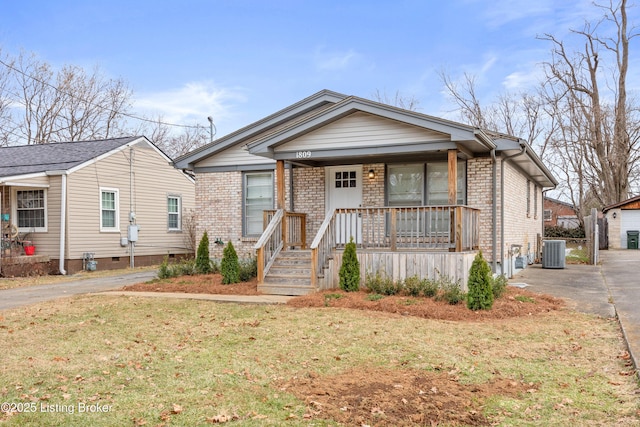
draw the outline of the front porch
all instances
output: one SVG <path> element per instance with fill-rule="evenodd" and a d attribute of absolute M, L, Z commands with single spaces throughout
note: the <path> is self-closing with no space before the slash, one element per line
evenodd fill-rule
<path fill-rule="evenodd" d="M 308 250 L 305 244 L 306 215 L 298 213 L 292 213 L 281 210 L 265 212 L 265 230 L 255 247 L 257 256 L 259 290 L 266 293 L 297 295 L 338 287 L 338 273 L 341 263 L 342 251 L 351 238 L 356 244 L 358 257 L 360 261 L 362 286 L 367 274 L 380 273 L 397 280 L 416 275 L 420 277 L 434 277 L 447 276 L 465 286 L 469 269 L 479 245 L 479 210 L 461 205 L 445 206 L 344 208 L 332 210 L 326 217 Z"/>

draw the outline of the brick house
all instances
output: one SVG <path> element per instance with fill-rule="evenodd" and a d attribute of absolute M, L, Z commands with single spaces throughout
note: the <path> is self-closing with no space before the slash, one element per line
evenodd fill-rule
<path fill-rule="evenodd" d="M 352 237 L 357 246 L 363 276 L 380 272 L 397 280 L 414 275 L 425 276 L 446 275 L 460 280 L 465 287 L 469 268 L 477 250 L 481 249 L 494 271 L 510 274 L 515 255 L 527 255 L 532 262 L 540 249 L 537 242 L 542 234 L 542 191 L 558 183 L 525 141 L 512 137 L 488 133 L 478 128 L 359 98 L 324 90 L 175 160 L 176 167 L 194 172 L 196 177 L 197 233 L 200 237 L 206 229 L 213 243 L 210 249 L 213 257 L 221 257 L 223 243 L 231 241 L 241 256 L 258 256 L 259 288 L 268 293 L 298 294 L 336 286 L 342 248 Z"/>
<path fill-rule="evenodd" d="M 579 227 L 580 224 L 576 210 L 572 204 L 551 198 L 545 196 L 543 205 L 544 213 L 544 226 L 557 226 L 569 229 Z"/>

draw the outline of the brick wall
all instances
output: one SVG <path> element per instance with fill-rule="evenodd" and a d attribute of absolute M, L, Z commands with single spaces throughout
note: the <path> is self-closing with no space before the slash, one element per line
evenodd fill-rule
<path fill-rule="evenodd" d="M 209 173 L 201 173 L 196 175 L 196 204 L 197 226 L 196 236 L 198 244 L 205 230 L 208 234 L 210 245 L 209 251 L 212 258 L 222 258 L 223 246 L 213 243 L 218 237 L 225 243 L 231 241 L 239 257 L 245 257 L 252 253 L 252 242 L 242 242 L 242 173 L 238 171 L 233 172 Z M 231 217 L 238 220 L 229 220 Z"/>
<path fill-rule="evenodd" d="M 306 242 L 308 247 L 310 246 L 325 217 L 325 169 L 322 167 L 314 168 L 295 168 L 293 171 L 294 175 L 294 193 L 293 197 L 295 212 L 307 213 Z"/>
<path fill-rule="evenodd" d="M 385 164 L 364 164 L 362 173 L 363 181 L 363 207 L 377 207 L 385 205 Z M 368 178 L 369 170 L 373 170 L 375 175 L 373 179 Z"/>
<path fill-rule="evenodd" d="M 521 254 L 526 255 L 528 251 L 535 254 L 537 247 L 537 234 L 542 235 L 543 204 L 541 188 L 535 186 L 532 180 L 528 185 L 528 178 L 508 162 L 504 163 L 504 177 L 505 189 L 504 193 L 505 201 L 504 205 L 505 209 L 504 214 L 505 225 L 504 234 L 504 251 L 506 257 L 513 244 L 522 245 Z M 529 212 L 527 212 L 527 184 L 529 188 Z"/>
<path fill-rule="evenodd" d="M 467 205 L 481 210 L 480 215 L 480 248 L 483 252 L 483 256 L 490 264 L 493 260 L 492 238 L 493 230 L 493 220 L 492 216 L 493 202 L 492 177 L 493 166 L 491 158 L 475 158 L 467 160 Z M 500 183 L 499 176 L 497 180 L 498 192 L 498 207 L 500 200 Z M 500 222 L 499 211 L 498 209 L 497 228 L 499 238 Z"/>

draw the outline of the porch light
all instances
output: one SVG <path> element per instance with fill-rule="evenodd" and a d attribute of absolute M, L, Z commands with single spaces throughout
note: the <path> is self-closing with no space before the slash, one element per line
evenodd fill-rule
<path fill-rule="evenodd" d="M 374 179 L 375 177 L 375 171 L 372 169 L 370 169 L 368 173 L 369 180 L 370 179 Z"/>

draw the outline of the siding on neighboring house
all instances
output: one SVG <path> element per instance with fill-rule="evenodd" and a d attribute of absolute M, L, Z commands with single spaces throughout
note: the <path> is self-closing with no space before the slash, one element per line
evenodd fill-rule
<path fill-rule="evenodd" d="M 130 180 L 129 167 L 130 149 L 121 151 L 87 166 L 69 175 L 67 187 L 68 195 L 68 241 L 71 243 L 66 257 L 80 260 L 85 252 L 94 252 L 103 257 L 129 257 L 129 248 L 120 246 L 120 237 L 127 237 L 127 227 L 129 223 L 129 212 L 133 210 L 136 214 L 136 222 L 140 228 L 139 238 L 135 251 L 135 256 L 189 252 L 185 247 L 184 232 L 168 232 L 167 196 L 171 194 L 181 196 L 183 230 L 185 217 L 189 210 L 194 208 L 195 189 L 186 176 L 177 170 L 169 169 L 166 160 L 151 148 L 145 148 L 140 145 L 133 146 L 133 181 Z M 100 188 L 118 189 L 119 195 L 119 232 L 100 232 Z M 130 188 L 133 188 L 133 207 L 130 202 Z M 157 174 L 165 168 L 167 173 Z"/>

